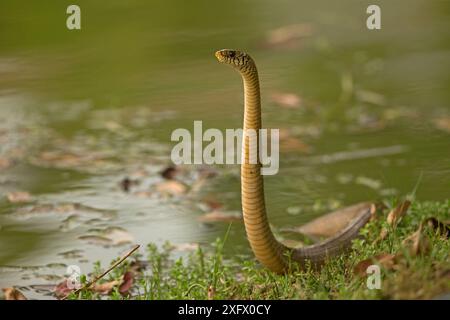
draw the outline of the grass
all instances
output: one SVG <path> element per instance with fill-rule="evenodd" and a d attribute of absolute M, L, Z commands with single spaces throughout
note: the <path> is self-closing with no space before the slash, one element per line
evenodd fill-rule
<path fill-rule="evenodd" d="M 147 257 L 138 257 L 145 262 L 145 268 L 137 273 L 131 292 L 125 295 L 120 294 L 116 286 L 109 295 L 103 296 L 90 290 L 84 290 L 76 296 L 72 294 L 71 299 L 250 299 L 428 299 L 450 292 L 450 243 L 447 237 L 430 228 L 424 228 L 423 235 L 427 240 L 428 249 L 425 253 L 413 254 L 403 240 L 416 231 L 425 218 L 434 217 L 442 221 L 450 220 L 450 200 L 445 202 L 414 202 L 395 230 L 386 224 L 387 209 L 376 219 L 368 223 L 360 232 L 364 237 L 353 242 L 353 250 L 347 254 L 331 260 L 319 270 L 313 270 L 310 266 L 300 271 L 294 264 L 290 273 L 283 275 L 276 275 L 264 269 L 251 257 L 232 258 L 224 256 L 223 251 L 226 242 L 219 239 L 212 245 L 192 252 L 186 256 L 175 258 L 169 244 L 159 248 L 151 243 L 147 248 Z M 354 269 L 361 261 L 382 254 L 396 254 L 398 258 L 392 259 L 389 264 L 381 263 L 381 288 L 369 290 L 367 286 L 368 274 L 355 272 Z M 117 280 L 130 268 L 136 268 L 136 263 L 129 260 L 111 272 L 102 282 Z M 377 240 L 383 228 L 391 229 L 384 241 Z M 101 273 L 100 264 L 95 265 L 94 276 Z M 397 203 L 391 202 L 388 207 L 394 207 Z"/>

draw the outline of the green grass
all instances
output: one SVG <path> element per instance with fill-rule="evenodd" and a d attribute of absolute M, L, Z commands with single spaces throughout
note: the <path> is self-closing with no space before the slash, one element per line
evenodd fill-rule
<path fill-rule="evenodd" d="M 130 294 L 122 296 L 116 287 L 108 296 L 101 296 L 88 290 L 84 290 L 76 296 L 72 295 L 71 299 L 206 299 L 210 298 L 217 299 L 424 299 L 437 297 L 441 294 L 450 292 L 450 263 L 449 259 L 450 245 L 448 239 L 430 228 L 424 228 L 424 235 L 428 237 L 429 249 L 425 254 L 412 255 L 409 249 L 402 242 L 406 237 L 416 231 L 424 218 L 434 217 L 442 221 L 450 220 L 450 201 L 440 203 L 432 202 L 414 202 L 395 230 L 391 230 L 385 240 L 377 241 L 381 230 L 387 227 L 386 219 L 387 209 L 375 220 L 367 224 L 361 231 L 363 238 L 354 241 L 352 251 L 347 254 L 331 260 L 318 271 L 308 267 L 300 271 L 294 264 L 290 273 L 283 275 L 276 275 L 264 269 L 251 257 L 232 258 L 224 256 L 223 251 L 226 242 L 219 239 L 212 245 L 202 248 L 183 257 L 175 258 L 169 244 L 159 248 L 152 244 L 147 247 L 147 256 L 138 258 L 148 262 L 144 270 L 137 273 L 136 279 Z M 367 274 L 355 274 L 354 267 L 362 260 L 373 257 L 381 253 L 402 254 L 391 268 L 381 268 L 381 289 L 367 289 Z M 111 272 L 102 282 L 117 279 L 129 268 L 132 263 L 129 258 L 125 263 Z M 97 263 L 94 274 L 100 274 L 101 268 Z M 395 202 L 388 205 L 393 208 Z"/>

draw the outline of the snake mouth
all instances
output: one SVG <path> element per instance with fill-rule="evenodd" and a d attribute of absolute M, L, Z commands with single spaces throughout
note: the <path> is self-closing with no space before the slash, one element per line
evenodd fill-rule
<path fill-rule="evenodd" d="M 225 60 L 225 58 L 223 54 L 222 50 L 218 50 L 220 51 L 216 51 L 215 54 L 216 57 L 219 62 L 224 62 Z"/>

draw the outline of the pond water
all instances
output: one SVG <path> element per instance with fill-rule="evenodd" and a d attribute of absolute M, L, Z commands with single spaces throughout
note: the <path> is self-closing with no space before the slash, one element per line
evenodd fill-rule
<path fill-rule="evenodd" d="M 176 128 L 193 129 L 193 120 L 202 120 L 204 128 L 241 128 L 243 112 L 242 85 L 237 73 L 217 63 L 213 53 L 220 48 L 239 48 L 251 53 L 259 68 L 263 103 L 263 127 L 281 129 L 280 172 L 265 178 L 268 212 L 274 229 L 300 225 L 330 210 L 361 201 L 400 197 L 412 193 L 420 200 L 448 200 L 450 187 L 450 91 L 449 2 L 443 1 L 377 1 L 382 9 L 382 30 L 370 31 L 365 26 L 369 1 L 351 0 L 340 3 L 333 1 L 245 1 L 230 0 L 226 2 L 188 1 L 145 3 L 141 1 L 109 1 L 107 6 L 81 0 L 82 29 L 69 31 L 65 25 L 67 3 L 5 0 L 0 6 L 0 287 L 23 286 L 27 296 L 37 298 L 44 293 L 29 286 L 59 283 L 69 264 L 79 265 L 83 272 L 90 272 L 93 262 L 99 260 L 104 264 L 129 249 L 131 243 L 208 244 L 225 233 L 228 223 L 199 221 L 199 216 L 212 210 L 240 212 L 239 166 L 183 167 L 177 178 L 192 189 L 186 194 L 179 184 L 169 185 L 159 173 L 170 165 L 171 133 Z M 234 222 L 226 250 L 228 255 L 249 254 L 242 223 Z M 19 201 L 17 192 L 24 192 L 29 201 Z M 127 193 L 122 189 L 125 177 L 131 186 Z"/>

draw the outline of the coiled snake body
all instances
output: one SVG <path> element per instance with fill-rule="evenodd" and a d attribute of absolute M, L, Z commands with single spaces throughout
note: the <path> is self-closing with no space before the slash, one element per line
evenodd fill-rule
<path fill-rule="evenodd" d="M 360 228 L 365 225 L 370 218 L 370 210 L 365 206 L 361 207 L 357 217 L 350 222 L 348 226 L 332 237 L 320 243 L 295 249 L 289 248 L 276 240 L 270 228 L 266 212 L 265 204 L 263 178 L 260 172 L 261 168 L 259 161 L 253 165 L 249 159 L 253 147 L 259 148 L 259 142 L 255 145 L 249 143 L 249 139 L 245 135 L 242 144 L 241 187 L 242 208 L 245 227 L 248 239 L 256 258 L 269 269 L 277 273 L 282 273 L 288 270 L 289 260 L 297 262 L 303 267 L 308 259 L 312 265 L 321 265 L 327 258 L 337 255 L 350 246 L 353 239 L 358 236 Z M 258 131 L 261 127 L 261 105 L 258 72 L 253 59 L 247 54 L 238 50 L 222 49 L 215 54 L 219 62 L 231 65 L 240 73 L 243 79 L 245 108 L 244 113 L 244 132 L 249 129 Z"/>

